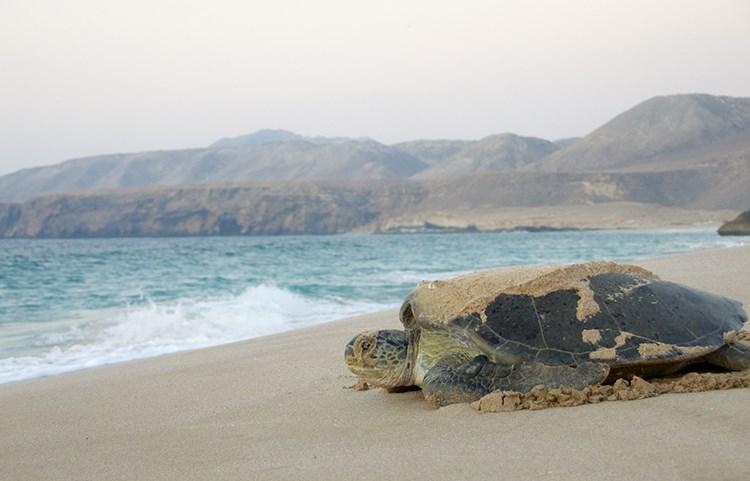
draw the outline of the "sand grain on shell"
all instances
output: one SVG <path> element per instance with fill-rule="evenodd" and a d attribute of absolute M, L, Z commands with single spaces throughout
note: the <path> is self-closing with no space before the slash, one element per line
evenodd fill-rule
<path fill-rule="evenodd" d="M 593 360 L 611 360 L 616 359 L 617 353 L 615 348 L 607 348 L 603 347 L 589 353 L 589 358 Z"/>
<path fill-rule="evenodd" d="M 517 268 L 505 268 L 489 270 L 458 277 L 447 281 L 426 282 L 419 285 L 409 298 L 413 313 L 419 321 L 442 323 L 449 321 L 464 313 L 476 312 L 482 316 L 487 305 L 500 293 L 540 297 L 561 290 L 575 290 L 579 297 L 576 313 L 577 318 L 581 321 L 598 313 L 599 306 L 589 285 L 588 278 L 601 274 L 609 273 L 628 274 L 645 281 L 658 279 L 652 272 L 638 266 L 617 264 L 612 262 L 591 262 L 582 264 L 576 264 L 560 268 L 540 266 Z"/>
<path fill-rule="evenodd" d="M 674 350 L 675 346 L 671 344 L 659 343 L 641 343 L 638 347 L 639 354 L 645 359 L 650 359 L 668 355 Z"/>
<path fill-rule="evenodd" d="M 572 389 L 564 387 L 552 389 L 548 389 L 540 385 L 525 393 L 509 391 L 496 391 L 471 404 L 473 408 L 481 412 L 504 412 L 528 409 L 535 410 L 557 407 L 568 407 L 599 403 L 607 401 L 632 400 L 643 399 L 669 393 L 687 393 L 750 387 L 750 370 L 745 371 L 722 373 L 688 373 L 678 378 L 665 378 L 646 381 L 636 376 L 630 381 L 619 379 L 612 385 L 604 385 L 588 386 L 582 390 Z"/>
<path fill-rule="evenodd" d="M 586 329 L 582 331 L 582 340 L 590 344 L 598 344 L 601 340 L 601 332 L 597 329 Z"/>
<path fill-rule="evenodd" d="M 657 278 L 654 274 L 638 266 L 617 264 L 612 262 L 593 262 L 582 264 L 576 264 L 550 272 L 522 285 L 510 290 L 510 293 L 527 295 L 535 297 L 543 296 L 555 291 L 575 289 L 579 296 L 576 315 L 579 320 L 583 321 L 599 312 L 599 305 L 595 300 L 593 292 L 589 284 L 588 279 L 594 276 L 607 273 L 626 274 L 645 280 L 651 280 Z"/>

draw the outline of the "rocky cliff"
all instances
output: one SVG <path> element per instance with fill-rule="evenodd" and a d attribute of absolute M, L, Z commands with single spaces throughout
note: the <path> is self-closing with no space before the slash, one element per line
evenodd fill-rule
<path fill-rule="evenodd" d="M 625 204 L 637 206 L 637 216 L 648 216 L 650 211 L 669 208 L 671 213 L 661 213 L 662 225 L 678 223 L 672 216 L 685 204 L 698 209 L 702 203 L 713 201 L 693 193 L 712 181 L 691 171 L 674 173 L 600 174 L 519 173 L 479 175 L 452 180 L 428 182 L 319 183 L 307 182 L 285 182 L 208 185 L 136 190 L 122 190 L 45 196 L 22 203 L 0 204 L 0 237 L 40 237 L 44 238 L 146 236 L 313 234 L 328 234 L 357 231 L 376 232 L 430 224 L 462 229 L 479 222 L 483 229 L 511 228 L 521 225 L 550 225 L 556 227 L 594 227 L 621 226 L 633 208 L 604 223 L 576 217 L 590 207 L 605 206 L 611 218 Z M 549 215 L 534 214 L 533 220 L 525 209 L 549 210 Z M 517 219 L 506 218 L 509 211 L 524 214 Z M 749 204 L 750 194 L 743 190 Z M 650 204 L 639 203 L 645 197 Z"/>
<path fill-rule="evenodd" d="M 24 203 L 0 206 L 0 237 L 40 237 L 44 238 L 219 235 L 321 234 L 345 232 L 372 221 L 377 215 L 367 190 L 348 188 L 330 188 L 309 183 L 268 185 L 209 187 L 191 187 L 137 191 L 45 196 Z"/>
<path fill-rule="evenodd" d="M 720 227 L 718 231 L 720 235 L 750 235 L 750 210 L 744 212 L 733 220 L 725 223 Z"/>

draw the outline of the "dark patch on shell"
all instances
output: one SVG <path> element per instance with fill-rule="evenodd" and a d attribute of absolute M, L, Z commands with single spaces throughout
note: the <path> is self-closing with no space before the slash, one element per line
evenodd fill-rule
<path fill-rule="evenodd" d="M 613 273 L 593 276 L 588 280 L 600 311 L 582 321 L 576 315 L 579 296 L 576 290 L 560 290 L 538 297 L 501 293 L 488 303 L 484 311 L 484 323 L 476 312 L 451 321 L 454 326 L 478 336 L 498 353 L 530 361 L 538 361 L 548 364 L 579 364 L 590 360 L 589 354 L 599 349 L 616 349 L 616 357 L 605 361 L 628 362 L 636 363 L 645 359 L 639 348 L 643 344 L 658 344 L 683 346 L 718 347 L 724 344 L 723 335 L 727 331 L 740 329 L 747 318 L 739 302 L 670 282 L 658 281 L 647 281 L 631 275 Z M 650 356 L 649 360 L 669 360 L 678 358 L 684 354 L 678 348 L 665 346 L 657 356 Z M 598 341 L 590 342 L 585 339 L 583 330 L 597 330 Z"/>

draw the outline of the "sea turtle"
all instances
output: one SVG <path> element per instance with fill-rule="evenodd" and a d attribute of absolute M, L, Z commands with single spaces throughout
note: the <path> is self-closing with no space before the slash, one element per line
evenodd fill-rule
<path fill-rule="evenodd" d="M 740 303 L 730 299 L 660 279 L 641 267 L 604 262 L 594 262 L 559 268 L 502 269 L 482 272 L 444 281 L 423 282 L 408 295 L 400 310 L 400 319 L 406 330 L 367 331 L 357 335 L 345 346 L 345 360 L 350 370 L 368 384 L 391 389 L 408 386 L 420 386 L 427 401 L 436 406 L 459 402 L 471 402 L 494 390 L 526 392 L 536 386 L 581 388 L 635 375 L 646 377 L 674 373 L 690 363 L 705 362 L 731 370 L 750 369 L 750 323 Z"/>

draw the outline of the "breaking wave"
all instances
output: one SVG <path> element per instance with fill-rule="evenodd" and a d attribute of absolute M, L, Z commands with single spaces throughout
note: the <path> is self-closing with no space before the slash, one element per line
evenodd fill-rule
<path fill-rule="evenodd" d="M 9 382 L 50 375 L 96 366 L 180 351 L 205 347 L 266 335 L 355 315 L 390 308 L 394 305 L 310 298 L 272 285 L 263 284 L 246 289 L 239 296 L 204 300 L 185 299 L 167 303 L 153 303 L 116 309 L 83 312 L 84 319 L 67 326 L 61 331 L 42 334 L 35 340 L 37 354 L 0 359 L 0 383 Z"/>

